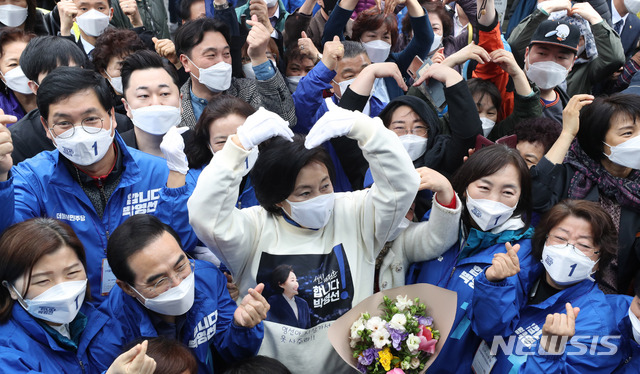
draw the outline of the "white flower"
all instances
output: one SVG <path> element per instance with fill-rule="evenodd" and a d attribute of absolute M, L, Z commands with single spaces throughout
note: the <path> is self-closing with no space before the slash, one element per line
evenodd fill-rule
<path fill-rule="evenodd" d="M 414 369 L 418 368 L 420 365 L 420 361 L 417 357 L 413 357 L 411 360 L 411 368 Z"/>
<path fill-rule="evenodd" d="M 405 360 L 401 362 L 401 367 L 403 370 L 407 370 L 411 369 L 411 364 L 410 362 Z"/>
<path fill-rule="evenodd" d="M 407 297 L 407 295 L 402 296 L 398 295 L 396 298 L 396 306 L 400 312 L 405 310 L 411 306 L 413 306 L 413 301 Z"/>
<path fill-rule="evenodd" d="M 382 327 L 371 333 L 371 338 L 374 345 L 377 349 L 381 349 L 392 342 L 389 339 L 390 335 L 386 328 Z"/>
<path fill-rule="evenodd" d="M 402 313 L 398 313 L 394 315 L 389 323 L 389 327 L 399 331 L 405 331 L 405 324 L 407 323 L 407 319 L 405 315 Z"/>
<path fill-rule="evenodd" d="M 371 317 L 366 323 L 366 328 L 372 332 L 372 333 L 380 329 L 384 328 L 385 324 L 385 323 L 380 317 L 376 316 L 375 317 Z"/>
<path fill-rule="evenodd" d="M 419 337 L 413 334 L 409 334 L 406 340 L 406 344 L 409 351 L 413 354 L 417 352 L 421 341 Z"/>
<path fill-rule="evenodd" d="M 354 339 L 358 342 L 361 338 L 359 334 L 359 332 L 364 330 L 365 329 L 364 320 L 360 318 L 354 322 L 351 327 L 350 332 L 351 330 L 351 334 L 350 336 L 352 340 Z"/>

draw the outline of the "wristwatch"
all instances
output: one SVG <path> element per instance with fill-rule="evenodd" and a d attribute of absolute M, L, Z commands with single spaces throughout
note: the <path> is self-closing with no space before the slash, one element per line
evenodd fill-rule
<path fill-rule="evenodd" d="M 229 2 L 227 1 L 223 4 L 215 4 L 215 1 L 214 4 L 214 10 L 221 10 L 228 9 L 229 7 Z"/>

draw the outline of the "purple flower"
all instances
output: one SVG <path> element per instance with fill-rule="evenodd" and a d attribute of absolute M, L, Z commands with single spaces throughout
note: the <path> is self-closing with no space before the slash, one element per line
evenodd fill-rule
<path fill-rule="evenodd" d="M 407 335 L 407 334 L 398 330 L 390 328 L 388 328 L 392 342 L 392 344 L 393 348 L 399 351 L 401 348 L 401 344 L 404 339 Z"/>
<path fill-rule="evenodd" d="M 433 318 L 431 317 L 427 317 L 419 316 L 417 317 L 419 325 L 428 326 L 432 326 L 433 320 Z"/>
<path fill-rule="evenodd" d="M 364 366 L 366 366 L 371 365 L 375 358 L 377 352 L 375 348 L 369 348 L 362 352 L 362 353 L 358 358 L 358 363 Z"/>
<path fill-rule="evenodd" d="M 360 363 L 358 363 L 357 368 L 358 371 L 364 374 L 368 373 L 367 372 L 367 367 L 363 365 Z"/>

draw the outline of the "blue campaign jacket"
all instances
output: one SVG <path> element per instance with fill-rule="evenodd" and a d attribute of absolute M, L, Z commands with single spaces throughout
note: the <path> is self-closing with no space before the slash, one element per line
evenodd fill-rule
<path fill-rule="evenodd" d="M 429 370 L 438 373 L 447 373 L 470 372 L 471 364 L 474 354 L 481 341 L 471 329 L 468 313 L 474 291 L 474 278 L 490 265 L 495 253 L 506 253 L 504 241 L 498 243 L 476 251 L 469 256 L 461 259 L 460 243 L 457 243 L 440 257 L 436 259 L 411 265 L 419 271 L 412 270 L 408 272 L 407 284 L 420 283 L 428 283 L 457 292 L 457 302 L 458 306 L 454 322 L 451 331 L 443 348 Z M 531 249 L 530 239 L 521 239 L 517 241 L 511 241 L 512 244 L 520 244 L 518 255 L 522 268 L 528 267 L 532 265 L 533 258 L 530 253 Z M 525 237 L 530 237 L 532 229 L 526 232 Z"/>
<path fill-rule="evenodd" d="M 508 346 L 510 336 L 515 349 L 497 348 L 496 360 L 492 373 L 611 373 L 619 362 L 616 355 L 621 340 L 616 335 L 616 321 L 603 293 L 599 289 L 596 283 L 588 279 L 562 290 L 539 304 L 532 305 L 527 304 L 530 290 L 538 277 L 511 276 L 502 282 L 491 283 L 482 272 L 476 278 L 476 286 L 470 311 L 473 330 L 491 346 L 495 336 L 503 337 L 504 344 Z M 547 314 L 566 313 L 566 302 L 581 309 L 576 319 L 575 334 L 562 355 L 550 355 L 538 353 L 540 339 Z M 538 274 L 544 270 L 543 265 L 537 262 Z"/>
<path fill-rule="evenodd" d="M 622 295 L 606 295 L 607 300 L 611 306 L 615 315 L 615 320 L 618 321 L 618 327 L 617 334 L 621 335 L 621 342 L 619 354 L 619 365 L 613 373 L 618 374 L 635 374 L 640 372 L 640 345 L 635 341 L 633 336 L 631 322 L 628 315 L 630 305 L 634 297 Z"/>
<path fill-rule="evenodd" d="M 233 315 L 237 306 L 230 296 L 226 287 L 227 281 L 224 275 L 211 263 L 195 260 L 195 291 L 194 304 L 186 314 L 181 340 L 191 351 L 197 360 L 200 374 L 211 373 L 213 369 L 212 354 L 209 345 L 214 346 L 220 355 L 231 362 L 255 355 L 260 347 L 264 333 L 262 322 L 251 329 L 236 326 L 233 321 Z M 91 356 L 101 370 L 106 370 L 114 358 L 118 356 L 125 345 L 139 337 L 153 337 L 158 336 L 147 309 L 134 298 L 125 293 L 117 285 L 99 309 L 111 318 L 99 333 L 90 348 Z"/>
<path fill-rule="evenodd" d="M 123 222 L 132 215 L 146 213 L 155 215 L 179 233 L 186 251 L 194 247 L 197 239 L 188 222 L 187 201 L 190 195 L 190 189 L 196 181 L 187 182 L 183 187 L 173 189 L 165 187 L 169 171 L 165 160 L 128 147 L 116 132 L 115 139 L 121 151 L 124 169 L 118 186 L 109 199 L 102 220 L 98 216 L 93 205 L 78 182 L 70 175 L 57 150 L 44 152 L 13 167 L 9 180 L 0 183 L 0 233 L 10 225 L 30 218 L 44 216 L 57 219 L 69 224 L 84 245 L 87 258 L 87 273 L 94 304 L 103 300 L 106 295 L 101 292 L 103 259 L 106 264 L 106 246 L 109 235 Z"/>
<path fill-rule="evenodd" d="M 87 348 L 98 332 L 105 324 L 108 317 L 85 302 L 79 311 L 87 317 L 87 324 L 80 337 L 77 352 L 73 352 L 61 347 L 47 331 L 29 314 L 16 302 L 12 309 L 12 318 L 5 323 L 0 325 L 0 373 L 63 373 L 76 374 L 80 373 L 87 374 L 99 372 L 91 362 L 88 355 Z"/>

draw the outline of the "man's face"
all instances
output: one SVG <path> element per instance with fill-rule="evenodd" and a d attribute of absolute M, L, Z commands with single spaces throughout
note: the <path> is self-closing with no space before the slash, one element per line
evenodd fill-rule
<path fill-rule="evenodd" d="M 89 11 L 93 9 L 98 11 L 110 17 L 111 20 L 113 11 L 109 4 L 108 0 L 74 0 L 78 10 L 76 17 L 80 16 Z"/>
<path fill-rule="evenodd" d="M 90 89 L 86 89 L 76 93 L 55 103 L 49 104 L 49 113 L 45 123 L 44 118 L 42 121 L 48 138 L 55 142 L 56 138 L 64 131 L 59 130 L 74 126 L 76 131 L 83 131 L 80 125 L 84 122 L 83 126 L 98 127 L 111 130 L 111 134 L 113 137 L 117 125 L 114 117 L 113 110 L 109 112 L 103 108 L 94 90 Z"/>
<path fill-rule="evenodd" d="M 130 76 L 128 86 L 124 93 L 125 99 L 123 102 L 127 111 L 127 115 L 132 118 L 131 110 L 153 105 L 163 105 L 179 107 L 180 103 L 180 94 L 179 89 L 169 74 L 163 68 L 150 68 L 152 69 L 135 70 Z"/>
<path fill-rule="evenodd" d="M 525 66 L 538 62 L 547 61 L 552 61 L 562 66 L 567 70 L 571 69 L 575 60 L 575 52 L 567 48 L 555 45 L 543 44 L 534 44 L 526 49 L 525 56 Z"/>
<path fill-rule="evenodd" d="M 162 235 L 153 240 L 145 247 L 128 258 L 128 266 L 135 275 L 134 281 L 134 285 L 127 285 L 118 280 L 118 284 L 128 294 L 133 297 L 140 299 L 138 295 L 129 287 L 132 286 L 143 296 L 148 299 L 153 298 L 174 287 L 178 286 L 191 272 L 190 261 L 178 243 L 172 235 L 165 231 Z M 139 301 L 144 303 L 144 299 Z"/>
<path fill-rule="evenodd" d="M 231 60 L 230 47 L 221 32 L 211 31 L 205 33 L 201 42 L 192 49 L 189 58 L 185 55 L 181 55 L 181 61 L 185 69 L 185 72 L 190 72 L 199 79 L 199 72 L 198 68 L 205 69 L 210 67 L 222 61 L 231 64 Z"/>
<path fill-rule="evenodd" d="M 205 18 L 206 16 L 206 11 L 205 2 L 203 1 L 194 1 L 190 6 L 190 17 L 187 21 L 195 20 L 201 18 Z"/>
<path fill-rule="evenodd" d="M 336 83 L 356 78 L 359 73 L 366 67 L 372 63 L 366 53 L 363 53 L 351 58 L 343 58 L 336 66 L 336 75 L 333 80 L 332 84 L 334 92 L 340 92 L 340 89 Z M 342 93 L 340 93 L 341 97 Z"/>

